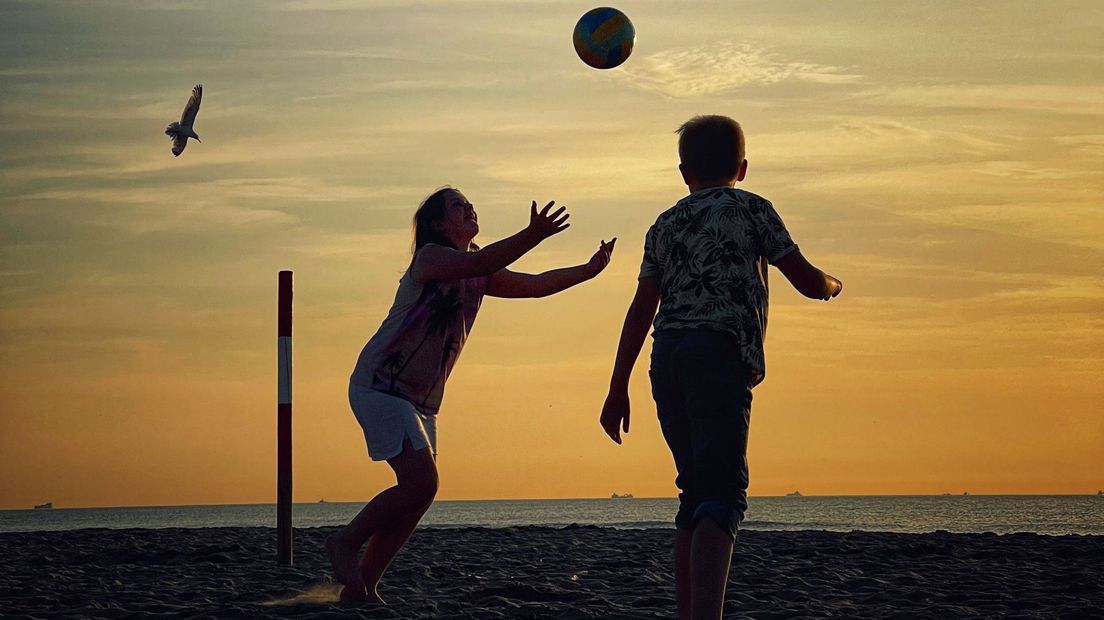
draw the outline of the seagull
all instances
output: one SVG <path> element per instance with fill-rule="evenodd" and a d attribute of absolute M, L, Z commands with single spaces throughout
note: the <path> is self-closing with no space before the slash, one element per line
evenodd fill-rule
<path fill-rule="evenodd" d="M 179 156 L 185 148 L 189 137 L 201 142 L 200 137 L 193 131 L 193 125 L 200 106 L 202 95 L 202 84 L 197 84 L 193 89 L 192 93 L 185 107 L 179 122 L 173 122 L 166 128 L 165 133 L 171 138 L 173 143 L 172 152 L 174 156 Z"/>

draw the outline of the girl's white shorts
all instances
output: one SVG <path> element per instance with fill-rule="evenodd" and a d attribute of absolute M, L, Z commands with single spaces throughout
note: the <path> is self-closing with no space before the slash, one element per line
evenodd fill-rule
<path fill-rule="evenodd" d="M 407 400 L 350 383 L 349 399 L 352 410 L 363 431 L 370 458 L 375 461 L 387 460 L 401 454 L 404 440 L 408 439 L 415 450 L 430 448 L 433 455 L 437 456 L 436 417 L 421 413 Z"/>

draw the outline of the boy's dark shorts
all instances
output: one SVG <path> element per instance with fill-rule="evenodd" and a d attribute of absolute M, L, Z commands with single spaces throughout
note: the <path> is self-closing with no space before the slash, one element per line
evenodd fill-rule
<path fill-rule="evenodd" d="M 750 481 L 746 453 L 751 409 L 753 370 L 741 360 L 739 338 L 726 332 L 698 329 L 660 330 L 654 334 L 650 373 L 653 394 L 663 435 L 673 455 L 678 474 L 675 482 L 680 491 L 680 506 L 675 521 L 677 528 L 693 529 L 701 519 L 708 517 L 734 537 L 747 509 L 746 491 Z"/>

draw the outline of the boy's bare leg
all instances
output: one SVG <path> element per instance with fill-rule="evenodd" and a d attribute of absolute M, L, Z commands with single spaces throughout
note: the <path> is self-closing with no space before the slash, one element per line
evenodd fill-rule
<path fill-rule="evenodd" d="M 693 530 L 677 527 L 674 558 L 675 562 L 675 569 L 676 593 L 678 620 L 691 620 L 692 607 L 691 605 L 692 599 L 691 550 L 693 538 Z"/>
<path fill-rule="evenodd" d="M 376 532 L 396 525 L 411 513 L 429 504 L 436 494 L 438 481 L 436 466 L 429 449 L 413 450 L 409 440 L 405 440 L 401 454 L 387 461 L 396 472 L 397 484 L 376 495 L 353 519 L 347 526 L 329 538 L 325 545 L 330 557 L 336 580 L 355 591 L 364 591 L 365 585 L 358 567 L 357 556 L 362 545 Z"/>
<path fill-rule="evenodd" d="M 721 618 L 734 541 L 727 532 L 709 518 L 700 520 L 693 531 L 691 547 L 691 572 L 692 612 L 690 617 L 694 620 L 716 620 Z"/>
<path fill-rule="evenodd" d="M 428 504 L 408 514 L 399 522 L 376 532 L 370 537 L 360 562 L 361 577 L 365 585 L 368 600 L 379 603 L 386 604 L 378 594 L 377 588 L 383 574 L 413 532 L 430 505 Z"/>

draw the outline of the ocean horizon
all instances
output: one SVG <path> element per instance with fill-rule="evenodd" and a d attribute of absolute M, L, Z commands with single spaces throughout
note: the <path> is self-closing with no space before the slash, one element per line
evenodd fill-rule
<path fill-rule="evenodd" d="M 1104 497 L 1096 495 L 919 495 L 751 496 L 743 528 L 753 530 L 794 531 L 805 530 L 922 533 L 938 531 L 1005 534 L 1020 532 L 1053 535 L 1104 535 Z M 592 525 L 622 529 L 671 528 L 677 504 L 676 498 L 630 498 L 438 500 L 422 520 L 422 527 L 440 528 Z M 0 510 L 0 532 L 59 531 L 92 528 L 131 529 L 242 527 L 275 527 L 275 503 L 161 506 L 77 507 Z M 344 525 L 365 503 L 320 501 L 293 504 L 293 525 L 298 528 Z"/>

